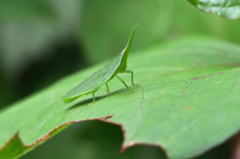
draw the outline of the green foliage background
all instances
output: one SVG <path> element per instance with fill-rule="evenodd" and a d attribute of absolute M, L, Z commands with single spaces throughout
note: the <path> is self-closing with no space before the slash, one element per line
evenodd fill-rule
<path fill-rule="evenodd" d="M 171 0 L 166 1 L 162 0 L 152 0 L 148 1 L 140 0 L 122 1 L 114 0 L 110 1 L 106 0 L 36 0 L 8 1 L 0 0 L 0 94 L 1 98 L 0 103 L 1 111 L 6 110 L 8 105 L 25 98 L 29 95 L 45 88 L 53 83 L 62 77 L 88 67 L 104 60 L 113 58 L 124 48 L 130 31 L 133 26 L 138 22 L 138 27 L 130 54 L 135 58 L 130 58 L 133 64 L 135 59 L 142 57 L 137 55 L 153 46 L 158 46 L 190 35 L 194 37 L 205 36 L 214 37 L 212 41 L 216 38 L 237 44 L 229 48 L 238 48 L 240 41 L 238 33 L 240 21 L 238 20 L 233 21 L 222 18 L 214 14 L 209 14 L 199 11 L 187 1 Z M 95 121 L 86 121 L 80 123 L 74 124 L 58 135 L 35 150 L 22 157 L 23 158 L 103 158 L 144 158 L 151 156 L 153 158 L 164 158 L 164 152 L 157 147 L 140 145 L 129 148 L 124 154 L 118 154 L 123 140 L 123 135 L 119 126 Z M 228 158 L 230 151 L 227 142 L 213 149 L 198 158 Z M 217 58 L 219 63 L 225 58 Z M 237 55 L 232 58 L 238 62 Z M 237 77 L 237 74 L 232 74 L 233 79 Z M 196 4 L 192 0 L 191 4 Z M 176 50 L 176 57 L 178 48 Z"/>

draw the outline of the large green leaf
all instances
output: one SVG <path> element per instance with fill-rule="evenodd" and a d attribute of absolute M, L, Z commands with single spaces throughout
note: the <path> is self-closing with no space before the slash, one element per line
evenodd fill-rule
<path fill-rule="evenodd" d="M 198 8 L 203 11 L 210 13 L 215 13 L 220 16 L 230 19 L 238 19 L 240 16 L 240 0 L 205 0 L 187 0 L 190 2 Z"/>
<path fill-rule="evenodd" d="M 58 82 L 50 87 L 19 102 L 4 110 L 0 114 L 0 146 L 1 144 L 0 158 L 4 158 L 9 148 L 16 149 L 20 147 L 11 145 L 22 145 L 20 140 L 17 144 L 11 143 L 17 141 L 18 136 L 13 137 L 18 131 L 20 139 L 26 147 L 18 155 L 26 152 L 48 139 L 71 124 L 77 122 L 88 120 L 101 120 L 120 125 L 124 133 L 124 141 L 122 147 L 122 151 L 127 148 L 136 144 L 153 144 L 162 147 L 170 158 L 188 158 L 202 153 L 226 140 L 240 129 L 238 112 L 240 112 L 239 101 L 240 85 L 239 81 L 240 75 L 239 63 L 240 59 L 240 49 L 238 46 L 231 44 L 219 40 L 202 37 L 189 37 L 180 40 L 139 52 L 129 56 L 128 63 L 128 69 L 133 70 L 135 81 L 140 87 L 130 86 L 134 93 L 129 92 L 117 79 L 113 79 L 109 84 L 112 94 L 105 94 L 105 88 L 101 88 L 96 94 L 97 98 L 97 102 L 93 104 L 91 94 L 79 98 L 75 101 L 69 104 L 62 104 L 61 97 L 66 93 L 87 77 L 104 65 L 102 64 L 97 65 L 68 77 Z M 127 74 L 122 76 L 126 82 L 130 84 L 130 78 Z"/>

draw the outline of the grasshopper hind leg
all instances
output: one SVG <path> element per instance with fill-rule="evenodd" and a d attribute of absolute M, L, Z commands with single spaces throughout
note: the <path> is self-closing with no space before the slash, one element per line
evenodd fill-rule
<path fill-rule="evenodd" d="M 129 88 L 125 82 L 124 82 L 122 78 L 120 78 L 117 74 L 116 76 L 125 86 L 128 90 L 134 93 L 130 88 L 129 90 Z"/>
<path fill-rule="evenodd" d="M 136 84 L 134 84 L 133 79 L 133 72 L 130 70 L 126 70 L 122 73 L 131 73 L 131 82 L 133 86 L 136 86 Z"/>

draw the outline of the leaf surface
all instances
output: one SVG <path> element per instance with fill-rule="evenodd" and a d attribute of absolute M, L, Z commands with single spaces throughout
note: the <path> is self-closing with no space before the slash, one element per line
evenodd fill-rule
<path fill-rule="evenodd" d="M 127 90 L 121 82 L 114 78 L 109 84 L 111 94 L 106 94 L 106 89 L 103 85 L 96 93 L 96 103 L 92 104 L 92 98 L 91 94 L 81 97 L 69 104 L 65 104 L 61 101 L 61 97 L 67 92 L 104 65 L 105 63 L 99 64 L 77 73 L 70 76 L 57 82 L 53 85 L 1 111 L 0 116 L 0 123 L 1 127 L 0 132 L 0 158 L 4 157 L 4 150 L 8 147 L 6 143 L 10 144 L 14 135 L 19 131 L 19 137 L 27 149 L 23 153 L 30 149 L 44 142 L 73 123 L 88 120 L 101 120 L 120 125 L 124 133 L 124 139 L 122 147 L 122 151 L 131 146 L 144 143 L 157 145 L 162 147 L 165 151 L 167 156 L 171 158 L 187 158 L 195 156 L 202 153 L 226 140 L 238 131 L 240 127 L 239 123 L 240 117 L 239 118 L 240 71 L 239 67 L 240 63 L 240 47 L 220 40 L 203 37 L 187 37 L 162 45 L 157 46 L 147 50 L 144 50 L 133 55 L 129 54 L 128 63 L 128 70 L 134 71 L 134 80 L 138 87 L 130 86 L 134 93 Z M 126 83 L 130 85 L 130 74 L 120 74 Z"/>
<path fill-rule="evenodd" d="M 201 10 L 206 12 L 209 13 L 215 13 L 220 16 L 230 19 L 238 19 L 240 16 L 240 1 L 238 0 L 188 0 L 188 1 Z"/>

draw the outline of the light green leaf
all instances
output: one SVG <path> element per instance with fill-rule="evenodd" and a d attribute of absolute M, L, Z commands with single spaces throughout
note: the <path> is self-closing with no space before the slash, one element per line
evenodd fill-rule
<path fill-rule="evenodd" d="M 123 150 L 138 143 L 154 144 L 162 147 L 165 151 L 167 156 L 171 158 L 187 158 L 195 156 L 202 153 L 226 140 L 238 131 L 240 127 L 239 123 L 240 117 L 239 118 L 240 71 L 239 66 L 240 56 L 240 47 L 223 41 L 201 37 L 189 37 L 133 54 L 129 53 L 128 66 L 128 70 L 133 70 L 134 74 L 135 83 L 138 83 L 139 87 L 130 86 L 135 93 L 129 92 L 118 79 L 113 79 L 109 84 L 111 94 L 106 94 L 104 86 L 96 93 L 97 101 L 93 105 L 91 94 L 79 98 L 75 101 L 69 104 L 63 104 L 61 97 L 70 90 L 95 71 L 102 67 L 105 63 L 97 65 L 61 80 L 52 86 L 21 101 L 4 110 L 0 114 L 0 147 L 2 147 L 0 153 L 0 158 L 4 157 L 2 153 L 6 147 L 8 140 L 18 132 L 23 144 L 31 149 L 50 138 L 72 123 L 88 120 L 100 120 L 120 125 L 125 132 L 124 141 L 122 147 Z M 127 75 L 121 75 L 128 84 L 130 85 L 130 77 Z"/>
<path fill-rule="evenodd" d="M 220 16 L 230 19 L 238 19 L 240 16 L 240 1 L 238 0 L 203 0 L 187 0 L 201 10 L 206 12 L 209 13 L 215 13 Z"/>

